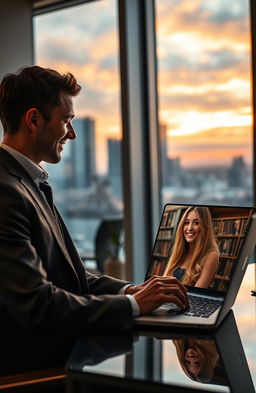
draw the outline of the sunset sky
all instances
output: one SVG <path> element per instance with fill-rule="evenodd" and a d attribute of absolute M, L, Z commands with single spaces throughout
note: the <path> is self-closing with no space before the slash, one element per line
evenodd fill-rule
<path fill-rule="evenodd" d="M 249 13 L 247 0 L 205 1 L 195 0 L 191 1 L 161 0 L 157 2 L 157 33 L 159 76 L 158 80 L 160 101 L 160 121 L 167 125 L 169 137 L 169 154 L 174 157 L 178 156 L 182 157 L 182 163 L 187 166 L 193 166 L 231 163 L 231 158 L 235 155 L 242 154 L 247 161 L 251 163 L 251 146 L 252 140 L 250 82 L 250 58 Z"/>
<path fill-rule="evenodd" d="M 156 15 L 159 106 L 159 118 L 161 123 L 166 125 L 168 132 L 168 154 L 172 157 L 180 156 L 183 167 L 192 167 L 224 164 L 229 165 L 234 155 L 243 155 L 249 164 L 252 159 L 252 133 L 250 63 L 250 48 L 248 0 L 211 0 L 156 0 Z M 120 106 L 120 88 L 117 21 L 117 6 L 115 0 L 102 0 L 35 17 L 34 21 L 36 62 L 40 65 L 55 68 L 62 72 L 71 71 L 76 75 L 83 88 L 79 97 L 75 99 L 76 116 L 91 116 L 96 119 L 97 139 L 98 168 L 102 173 L 106 168 L 106 137 L 121 137 Z"/>

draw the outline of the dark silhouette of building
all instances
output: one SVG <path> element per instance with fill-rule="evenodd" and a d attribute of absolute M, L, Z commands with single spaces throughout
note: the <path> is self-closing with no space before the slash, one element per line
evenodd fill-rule
<path fill-rule="evenodd" d="M 122 198 L 122 183 L 121 150 L 121 140 L 109 138 L 107 142 L 108 146 L 108 177 L 112 186 L 113 193 L 120 201 Z"/>
<path fill-rule="evenodd" d="M 96 160 L 95 137 L 95 120 L 89 117 L 82 118 L 77 118 L 73 120 L 73 126 L 78 137 L 70 144 L 71 151 L 70 158 L 71 169 L 72 175 L 70 179 L 70 186 L 77 188 L 87 188 L 91 186 L 93 177 L 96 173 Z"/>
<path fill-rule="evenodd" d="M 228 183 L 230 187 L 244 187 L 247 185 L 248 177 L 248 171 L 243 156 L 237 156 L 235 157 L 234 157 L 230 168 L 228 172 Z"/>

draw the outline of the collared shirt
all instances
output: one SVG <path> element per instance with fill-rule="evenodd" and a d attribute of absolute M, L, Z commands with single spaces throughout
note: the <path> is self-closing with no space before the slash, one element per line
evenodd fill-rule
<path fill-rule="evenodd" d="M 22 165 L 34 181 L 40 190 L 39 186 L 39 182 L 47 181 L 48 177 L 48 173 L 41 166 L 37 165 L 33 162 L 27 157 L 21 153 L 14 149 L 9 146 L 2 143 L 0 147 L 7 151 L 10 154 Z M 138 304 L 134 297 L 128 294 L 126 295 L 131 303 L 133 315 L 134 317 L 138 316 L 140 312 Z M 132 285 L 130 284 L 126 284 L 120 289 L 119 293 L 122 294 L 128 286 Z M 43 196 L 45 195 L 42 192 Z"/>
<path fill-rule="evenodd" d="M 9 146 L 2 143 L 0 146 L 2 148 L 5 150 L 15 158 L 25 169 L 31 177 L 35 182 L 38 187 L 39 187 L 39 183 L 47 180 L 48 178 L 48 174 L 45 169 L 31 161 L 30 159 L 21 153 L 14 149 Z"/>

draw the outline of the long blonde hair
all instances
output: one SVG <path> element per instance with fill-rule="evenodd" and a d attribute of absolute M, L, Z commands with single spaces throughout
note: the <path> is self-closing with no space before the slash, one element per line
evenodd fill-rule
<path fill-rule="evenodd" d="M 218 247 L 214 236 L 210 211 L 207 207 L 197 206 L 190 206 L 185 212 L 179 223 L 176 234 L 175 241 L 170 258 L 163 276 L 169 276 L 173 274 L 174 270 L 180 266 L 184 260 L 188 251 L 188 244 L 185 239 L 183 230 L 186 218 L 190 211 L 194 211 L 198 214 L 201 229 L 189 264 L 185 270 L 185 274 L 182 280 L 182 283 L 188 285 L 194 285 L 201 273 L 202 267 L 201 262 L 206 255 L 211 251 L 215 250 L 219 254 Z"/>
<path fill-rule="evenodd" d="M 189 371 L 185 360 L 185 356 L 186 350 L 190 347 L 188 340 L 182 339 L 178 340 L 173 340 L 177 353 L 178 358 L 181 366 L 186 375 L 192 380 L 204 383 L 211 382 L 213 378 L 215 368 L 219 359 L 218 353 L 216 348 L 216 353 L 213 353 L 207 349 L 207 344 L 210 340 L 196 340 L 194 344 L 194 348 L 197 352 L 200 358 L 201 362 L 201 366 L 198 375 L 196 375 Z"/>

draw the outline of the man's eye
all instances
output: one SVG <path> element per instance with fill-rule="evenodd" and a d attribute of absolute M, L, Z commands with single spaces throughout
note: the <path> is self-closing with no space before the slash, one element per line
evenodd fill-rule
<path fill-rule="evenodd" d="M 64 121 L 63 122 L 66 124 L 70 123 L 71 122 L 70 118 L 66 118 L 62 120 Z"/>

